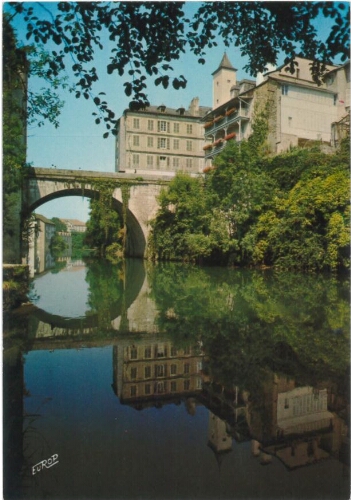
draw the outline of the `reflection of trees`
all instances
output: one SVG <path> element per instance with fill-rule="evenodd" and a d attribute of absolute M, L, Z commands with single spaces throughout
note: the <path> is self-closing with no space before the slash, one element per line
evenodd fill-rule
<path fill-rule="evenodd" d="M 87 315 L 97 315 L 99 328 L 106 330 L 111 329 L 111 320 L 120 315 L 122 316 L 122 328 L 128 308 L 138 295 L 144 281 L 145 273 L 143 262 L 136 259 L 127 259 L 114 264 L 108 261 L 94 260 L 86 262 L 87 267 L 86 280 L 89 285 L 89 289 L 88 304 L 90 309 Z"/>
<path fill-rule="evenodd" d="M 89 289 L 88 304 L 90 308 L 89 314 L 98 314 L 98 325 L 107 330 L 111 325 L 111 321 L 110 308 L 112 304 L 120 300 L 123 295 L 125 275 L 124 277 L 123 261 L 114 265 L 108 262 L 102 262 L 95 260 L 88 264 L 86 276 L 86 280 L 89 285 Z"/>
<path fill-rule="evenodd" d="M 349 364 L 349 317 L 348 280 L 322 276 L 252 271 L 186 267 L 175 264 L 150 269 L 150 281 L 157 306 L 160 312 L 159 318 L 160 328 L 170 334 L 175 342 L 184 341 L 193 342 L 201 340 L 205 353 L 208 357 L 208 369 L 216 380 L 226 386 L 234 384 L 248 390 L 253 389 L 263 381 L 265 367 L 277 372 L 289 374 L 303 383 L 305 378 L 323 379 L 327 376 L 338 379 L 339 383 L 345 380 Z"/>

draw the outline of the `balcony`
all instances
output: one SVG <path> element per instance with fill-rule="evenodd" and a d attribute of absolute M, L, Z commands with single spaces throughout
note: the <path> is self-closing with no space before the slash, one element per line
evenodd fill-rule
<path fill-rule="evenodd" d="M 226 111 L 225 114 L 217 116 L 213 120 L 206 123 L 204 125 L 205 138 L 211 135 L 215 135 L 218 131 L 230 126 L 232 124 L 242 119 L 249 120 L 249 109 L 241 107 L 238 109 L 232 108 Z"/>

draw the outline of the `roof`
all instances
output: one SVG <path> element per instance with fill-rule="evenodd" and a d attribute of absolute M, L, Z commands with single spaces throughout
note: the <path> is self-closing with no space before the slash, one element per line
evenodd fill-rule
<path fill-rule="evenodd" d="M 313 82 L 305 81 L 307 80 L 292 79 L 292 77 L 287 75 L 275 75 L 271 74 L 267 76 L 268 78 L 283 83 L 313 90 L 330 94 L 335 94 L 335 91 L 327 89 Z M 265 81 L 260 83 L 256 88 L 261 86 L 267 82 Z"/>
<path fill-rule="evenodd" d="M 165 106 L 165 111 L 161 111 L 159 106 L 150 105 L 143 109 L 138 110 L 134 110 L 126 109 L 123 114 L 131 113 L 140 114 L 155 114 L 165 116 L 172 116 L 182 118 L 198 119 L 204 116 L 212 107 L 199 106 L 199 115 L 195 116 L 190 113 L 189 110 L 185 109 L 184 113 L 180 115 L 179 109 L 172 108 Z"/>
<path fill-rule="evenodd" d="M 35 214 L 35 217 L 36 219 L 41 221 L 46 224 L 55 225 L 55 223 L 51 220 L 40 214 Z"/>
<path fill-rule="evenodd" d="M 65 223 L 71 223 L 72 225 L 79 226 L 86 226 L 86 223 L 79 220 L 73 219 L 63 219 L 61 218 L 60 220 Z"/>
<path fill-rule="evenodd" d="M 325 76 L 326 76 L 326 75 L 331 73 L 345 68 L 350 65 L 350 60 L 347 61 L 343 64 L 334 68 L 327 72 Z"/>
<path fill-rule="evenodd" d="M 222 58 L 221 62 L 219 66 L 212 74 L 213 75 L 222 69 L 228 69 L 233 71 L 237 71 L 237 69 L 233 67 L 226 53 L 227 52 L 225 52 Z"/>

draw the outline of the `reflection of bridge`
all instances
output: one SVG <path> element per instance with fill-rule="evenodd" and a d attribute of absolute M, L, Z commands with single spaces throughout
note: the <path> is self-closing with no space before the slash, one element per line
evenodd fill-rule
<path fill-rule="evenodd" d="M 125 267 L 125 283 L 122 295 L 116 301 L 109 304 L 108 312 L 102 319 L 98 313 L 88 313 L 85 317 L 71 318 L 52 314 L 35 306 L 31 306 L 29 320 L 30 338 L 34 340 L 33 349 L 54 349 L 67 348 L 67 342 L 75 342 L 74 348 L 78 345 L 96 345 L 101 336 L 102 332 L 110 332 L 109 342 L 116 337 L 117 332 L 153 333 L 157 331 L 156 321 L 157 313 L 155 302 L 150 297 L 150 289 L 143 261 L 139 259 L 127 259 Z"/>
<path fill-rule="evenodd" d="M 74 196 L 84 196 L 90 198 L 98 198 L 100 189 L 105 186 L 111 189 L 113 203 L 114 207 L 123 220 L 123 214 L 126 214 L 127 239 L 126 246 L 126 254 L 130 256 L 142 257 L 146 256 L 146 244 L 149 233 L 149 224 L 156 214 L 158 207 L 157 197 L 162 187 L 170 181 L 169 177 L 138 176 L 133 174 L 107 173 L 90 171 L 37 168 L 28 168 L 23 184 L 22 215 L 26 217 L 41 205 L 47 202 L 61 197 Z"/>

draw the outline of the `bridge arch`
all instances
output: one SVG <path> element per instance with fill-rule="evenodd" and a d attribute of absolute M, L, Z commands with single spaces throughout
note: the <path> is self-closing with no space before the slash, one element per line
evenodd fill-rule
<path fill-rule="evenodd" d="M 93 199 L 99 197 L 98 183 L 105 180 L 116 184 L 112 197 L 112 204 L 123 220 L 123 214 L 126 218 L 126 255 L 136 257 L 146 257 L 147 247 L 147 240 L 149 232 L 149 222 L 156 214 L 158 207 L 157 196 L 165 182 L 153 179 L 147 180 L 135 178 L 129 179 L 122 175 L 92 172 L 35 168 L 28 168 L 28 174 L 24 181 L 23 190 L 22 213 L 23 219 L 40 206 L 49 201 L 68 196 L 82 196 Z M 127 203 L 123 198 L 122 185 L 127 186 L 129 190 L 129 196 Z"/>

